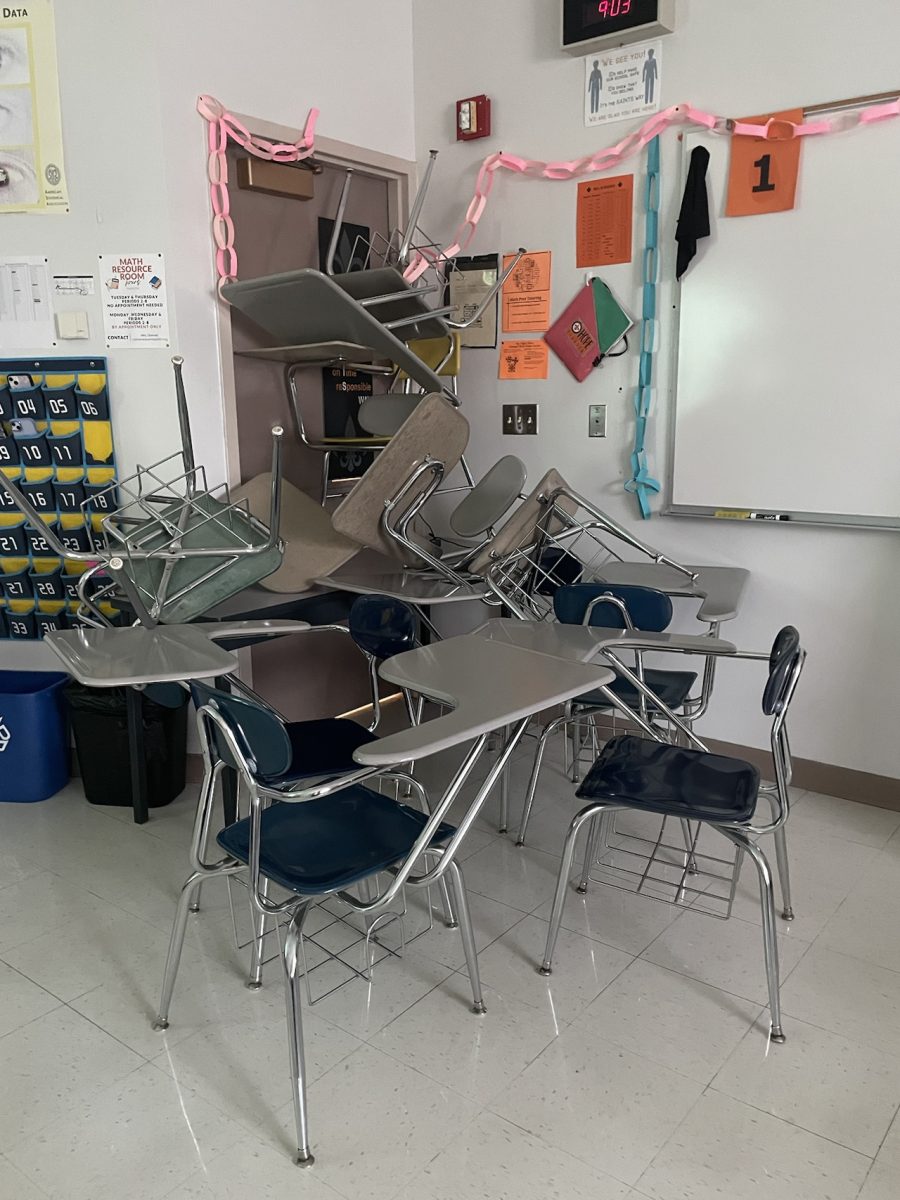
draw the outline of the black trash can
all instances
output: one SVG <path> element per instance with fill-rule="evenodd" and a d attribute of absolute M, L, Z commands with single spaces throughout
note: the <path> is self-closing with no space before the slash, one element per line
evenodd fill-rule
<path fill-rule="evenodd" d="M 72 683 L 67 689 L 75 746 L 85 795 L 90 804 L 130 807 L 132 803 L 131 769 L 125 688 L 95 689 Z M 188 694 L 175 685 L 159 685 L 141 694 L 148 804 L 150 808 L 159 808 L 172 802 L 185 789 Z"/>

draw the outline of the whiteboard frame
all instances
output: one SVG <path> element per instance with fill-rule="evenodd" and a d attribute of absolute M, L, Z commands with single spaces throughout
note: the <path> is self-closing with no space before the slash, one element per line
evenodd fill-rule
<path fill-rule="evenodd" d="M 756 525 L 775 525 L 782 528 L 792 525 L 846 528 L 900 532 L 900 517 L 880 517 L 857 514 L 828 514 L 798 510 L 779 509 L 776 514 L 783 519 L 775 521 L 776 510 L 757 510 L 761 515 L 754 520 L 748 516 L 723 514 L 747 512 L 746 507 L 726 504 L 705 506 L 678 504 L 673 502 L 675 479 L 675 457 L 682 312 L 682 284 L 676 281 L 674 333 L 671 351 L 666 475 L 666 500 L 661 515 L 668 516 L 702 518 Z M 876 100 L 896 98 L 900 93 L 898 91 L 847 101 L 840 101 L 804 110 L 805 114 L 829 114 L 857 110 Z M 679 197 L 683 196 L 689 167 L 690 153 L 693 147 L 686 132 L 681 141 L 681 160 Z"/>

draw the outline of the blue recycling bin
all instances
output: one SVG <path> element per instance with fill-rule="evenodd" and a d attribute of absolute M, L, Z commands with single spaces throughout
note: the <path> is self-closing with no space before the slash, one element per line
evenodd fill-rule
<path fill-rule="evenodd" d="M 27 803 L 45 800 L 63 788 L 70 778 L 69 734 L 66 704 L 62 690 L 70 678 L 64 673 L 0 671 L 0 802 Z"/>

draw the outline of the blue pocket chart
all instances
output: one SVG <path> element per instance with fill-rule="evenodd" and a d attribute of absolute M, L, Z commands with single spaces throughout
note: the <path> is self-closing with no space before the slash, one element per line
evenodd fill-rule
<path fill-rule="evenodd" d="M 105 358 L 57 358 L 37 359 L 0 358 L 0 471 L 16 483 L 45 520 L 36 529 L 28 525 L 0 486 L 0 638 L 39 639 L 48 630 L 68 627 L 67 604 L 75 600 L 79 568 L 72 564 L 69 575 L 46 539 L 45 521 L 71 551 L 89 552 L 93 546 L 91 530 L 117 506 L 116 477 L 107 362 Z"/>

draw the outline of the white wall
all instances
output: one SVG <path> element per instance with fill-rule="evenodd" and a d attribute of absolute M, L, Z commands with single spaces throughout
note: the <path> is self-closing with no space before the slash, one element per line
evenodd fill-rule
<path fill-rule="evenodd" d="M 170 357 L 182 353 L 198 461 L 207 465 L 211 484 L 224 481 L 226 454 L 206 161 L 206 127 L 195 109 L 199 93 L 213 94 L 229 109 L 301 129 L 312 106 L 321 108 L 319 134 L 411 160 L 414 156 L 411 0 L 268 0 L 256 5 L 226 0 L 56 0 L 56 15 L 62 118 L 71 212 L 66 215 L 6 215 L 0 218 L 0 255 L 47 254 L 52 273 L 95 274 L 98 253 L 163 251 L 167 259 L 172 349 L 117 349 L 108 353 L 115 437 L 120 469 L 154 461 L 178 447 Z M 60 343 L 56 355 L 106 354 L 98 296 L 83 305 L 90 310 L 91 340 Z M 6 664 L 43 662 L 35 646 L 2 644 Z M 394 69 L 382 68 L 385 40 L 391 41 Z"/>
<path fill-rule="evenodd" d="M 633 352 L 578 386 L 554 359 L 548 383 L 497 383 L 497 354 L 472 350 L 466 353 L 462 387 L 464 409 L 473 426 L 470 454 L 475 465 L 484 469 L 503 452 L 525 457 L 532 481 L 549 465 L 557 465 L 575 486 L 666 552 L 687 561 L 742 565 L 753 573 L 745 608 L 725 634 L 752 648 L 767 648 L 781 624 L 796 623 L 810 652 L 792 726 L 796 755 L 900 778 L 900 747 L 895 718 L 900 649 L 895 614 L 900 575 L 897 537 L 887 534 L 736 525 L 672 518 L 637 521 L 633 501 L 623 493 L 633 429 L 631 405 L 638 363 Z M 415 0 L 417 144 L 420 162 L 432 146 L 442 151 L 424 222 L 431 235 L 449 240 L 469 201 L 478 164 L 485 155 L 499 149 L 537 159 L 571 159 L 613 144 L 634 126 L 625 122 L 587 131 L 582 116 L 583 62 L 558 51 L 558 0 L 457 0 L 452 9 L 438 0 Z M 663 106 L 685 101 L 727 115 L 738 116 L 896 88 L 900 11 L 895 0 L 872 0 L 859 11 L 857 31 L 848 30 L 843 0 L 759 0 L 745 5 L 727 0 L 679 0 L 680 31 L 664 40 Z M 516 178 L 501 175 L 474 245 L 474 253 L 525 246 L 554 251 L 554 316 L 562 310 L 584 278 L 574 265 L 576 184 Z M 676 133 L 664 135 L 663 190 L 662 343 L 657 361 L 658 405 L 652 448 L 653 473 L 663 479 L 674 285 L 674 226 L 680 201 Z M 767 726 L 759 713 L 760 670 L 733 664 L 721 673 L 714 710 L 702 727 L 709 736 L 764 746 Z M 494 98 L 494 137 L 467 145 L 453 142 L 453 101 L 482 91 Z M 500 403 L 538 400 L 542 430 L 536 439 L 513 439 L 500 436 Z M 620 297 L 639 313 L 637 265 L 611 268 L 603 273 Z M 608 402 L 611 434 L 605 442 L 586 438 L 588 403 Z M 642 157 L 623 168 L 642 174 Z M 896 404 L 891 387 L 884 388 L 884 404 Z M 642 225 L 636 221 L 636 251 L 641 247 Z M 852 420 L 852 396 L 843 416 Z"/>
<path fill-rule="evenodd" d="M 62 117 L 71 211 L 65 216 L 5 215 L 0 222 L 0 254 L 48 254 L 53 273 L 95 273 L 98 253 L 165 252 L 172 319 L 172 348 L 109 351 L 114 426 L 120 465 L 151 461 L 178 446 L 169 358 L 176 352 L 183 354 L 199 461 L 207 464 L 212 481 L 224 480 L 225 451 L 206 169 L 206 126 L 195 110 L 199 93 L 212 93 L 230 109 L 301 129 L 312 105 L 321 108 L 320 134 L 409 159 L 414 157 L 411 71 L 411 0 L 330 0 L 268 0 L 256 5 L 224 0 L 56 0 L 56 14 Z M 61 343 L 56 354 L 105 353 L 99 296 L 90 307 L 92 340 Z M 400 70 L 385 71 L 376 65 L 387 30 L 395 47 Z"/>

